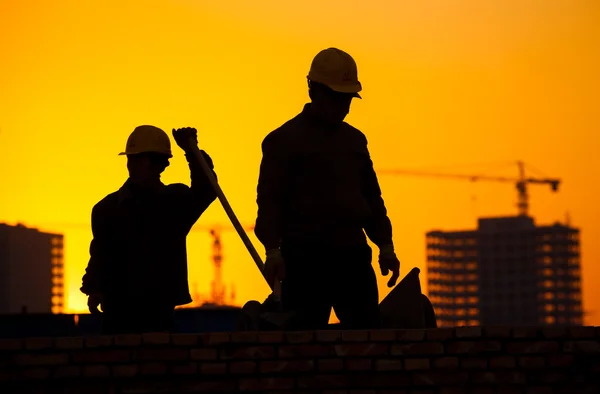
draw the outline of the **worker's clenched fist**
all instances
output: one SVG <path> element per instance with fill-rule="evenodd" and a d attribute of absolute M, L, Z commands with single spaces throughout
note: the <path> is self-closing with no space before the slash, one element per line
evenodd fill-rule
<path fill-rule="evenodd" d="M 192 151 L 196 147 L 198 143 L 197 134 L 197 129 L 189 127 L 183 127 L 185 128 L 173 129 L 173 137 L 178 146 L 187 153 Z"/>
<path fill-rule="evenodd" d="M 379 263 L 382 275 L 387 276 L 391 271 L 392 275 L 387 283 L 388 287 L 393 287 L 396 283 L 399 277 L 400 267 L 400 263 L 396 255 L 394 250 L 393 245 L 386 245 L 381 247 L 379 255 Z"/>
<path fill-rule="evenodd" d="M 265 263 L 264 270 L 265 277 L 269 284 L 269 285 L 273 286 L 277 281 L 283 281 L 285 278 L 285 262 L 281 253 L 281 251 L 278 247 L 277 249 L 268 250 L 266 254 L 266 259 Z"/>
<path fill-rule="evenodd" d="M 88 297 L 88 308 L 91 314 L 99 314 L 101 313 L 99 309 L 97 308 L 102 307 L 103 299 L 103 295 L 101 294 L 90 294 Z"/>

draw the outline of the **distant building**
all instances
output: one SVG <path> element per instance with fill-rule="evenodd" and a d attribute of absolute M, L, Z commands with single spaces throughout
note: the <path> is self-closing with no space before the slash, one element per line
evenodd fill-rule
<path fill-rule="evenodd" d="M 63 243 L 63 235 L 44 233 L 37 230 L 20 225 L 14 226 L 0 224 L 0 314 L 37 313 L 61 313 L 63 309 L 64 287 Z"/>
<path fill-rule="evenodd" d="M 579 239 L 579 230 L 566 225 L 536 226 L 532 218 L 524 216 L 513 217 L 479 219 L 478 230 L 453 232 L 433 231 L 427 233 L 427 269 L 429 296 L 435 309 L 439 326 L 508 325 L 583 325 Z"/>

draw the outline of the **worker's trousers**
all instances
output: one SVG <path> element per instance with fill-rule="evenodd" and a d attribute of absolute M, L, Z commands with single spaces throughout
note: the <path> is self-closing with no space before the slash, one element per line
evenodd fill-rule
<path fill-rule="evenodd" d="M 174 306 L 159 302 L 146 302 L 142 300 L 134 302 L 126 301 L 105 306 L 103 304 L 102 327 L 103 333 L 107 335 L 139 333 L 150 332 L 172 332 L 174 323 L 173 318 L 174 310 Z"/>
<path fill-rule="evenodd" d="M 333 307 L 343 329 L 357 329 L 376 328 L 380 326 L 380 319 L 376 276 L 372 266 L 372 251 L 368 244 L 341 247 L 324 244 L 297 244 L 284 242 L 281 251 L 286 264 L 286 278 L 282 283 L 282 301 L 284 309 L 295 311 L 297 315 L 297 326 L 293 329 L 319 329 L 326 328 Z"/>

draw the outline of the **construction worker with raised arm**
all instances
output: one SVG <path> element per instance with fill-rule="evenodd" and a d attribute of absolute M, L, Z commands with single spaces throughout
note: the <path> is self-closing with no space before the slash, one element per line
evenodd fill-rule
<path fill-rule="evenodd" d="M 281 280 L 283 309 L 296 312 L 299 329 L 318 329 L 328 325 L 332 306 L 343 328 L 354 329 L 376 327 L 380 324 L 376 276 L 372 266 L 372 251 L 367 242 L 367 236 L 379 249 L 379 264 L 383 275 L 392 274 L 387 286 L 393 287 L 399 276 L 399 262 L 394 250 L 391 225 L 370 156 L 365 135 L 357 129 L 344 122 L 353 98 L 360 98 L 361 84 L 358 79 L 356 62 L 348 53 L 336 48 L 329 48 L 319 52 L 313 60 L 308 76 L 309 102 L 298 115 L 267 135 L 262 143 L 262 159 L 257 190 L 258 215 L 254 232 L 266 250 L 265 275 L 270 284 Z"/>
<path fill-rule="evenodd" d="M 217 197 L 194 152 L 197 146 L 197 131 L 193 128 L 172 129 L 174 140 L 183 151 L 189 166 L 191 177 L 191 187 L 180 183 L 166 185 L 161 182 L 161 175 L 168 166 L 172 154 L 169 136 L 162 129 L 148 125 L 136 127 L 129 137 L 125 150 L 121 155 L 127 155 L 128 179 L 119 190 L 108 195 L 92 208 L 91 222 L 93 237 L 90 247 L 90 258 L 83 280 L 81 291 L 88 296 L 88 306 L 91 313 L 100 313 L 97 307 L 101 306 L 103 329 L 105 334 L 172 331 L 173 325 L 173 313 L 176 306 L 192 302 L 189 290 L 187 272 L 186 238 L 193 225 Z M 212 160 L 205 152 L 201 151 L 209 167 L 213 169 Z"/>

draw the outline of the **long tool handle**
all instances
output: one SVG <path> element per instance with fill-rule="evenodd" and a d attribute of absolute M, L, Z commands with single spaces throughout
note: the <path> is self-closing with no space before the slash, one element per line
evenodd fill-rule
<path fill-rule="evenodd" d="M 200 164 L 205 174 L 208 178 L 230 220 L 254 261 L 256 265 L 264 276 L 264 265 L 260 257 L 235 214 L 218 183 L 218 182 L 204 157 L 201 153 L 199 148 L 195 145 L 194 153 Z M 269 286 L 273 289 L 272 283 Z"/>

